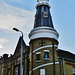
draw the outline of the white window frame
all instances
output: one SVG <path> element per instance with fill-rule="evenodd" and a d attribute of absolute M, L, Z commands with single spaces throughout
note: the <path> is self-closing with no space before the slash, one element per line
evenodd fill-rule
<path fill-rule="evenodd" d="M 41 54 L 41 52 L 36 52 L 36 55 Z M 36 60 L 36 62 L 41 62 L 41 57 L 40 60 Z"/>
<path fill-rule="evenodd" d="M 45 54 L 45 52 L 48 52 L 49 53 L 49 50 L 44 50 L 44 54 Z M 46 58 L 44 57 L 44 60 L 49 60 L 49 58 Z M 45 55 L 44 55 L 45 56 Z"/>
<path fill-rule="evenodd" d="M 48 12 L 43 12 L 43 16 L 44 18 L 48 18 Z"/>
<path fill-rule="evenodd" d="M 41 52 L 36 52 L 36 54 L 41 54 Z"/>
<path fill-rule="evenodd" d="M 45 75 L 45 69 L 40 69 L 40 75 Z"/>
<path fill-rule="evenodd" d="M 49 52 L 49 50 L 44 50 L 44 52 Z"/>

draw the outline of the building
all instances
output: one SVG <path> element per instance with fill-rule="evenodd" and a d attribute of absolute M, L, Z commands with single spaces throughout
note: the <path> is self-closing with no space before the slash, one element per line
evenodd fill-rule
<path fill-rule="evenodd" d="M 8 57 L 8 54 L 4 54 L 3 57 L 0 58 L 0 75 L 20 75 L 20 60 L 21 56 L 20 58 L 21 52 L 21 38 L 22 40 L 21 36 L 16 47 L 15 51 L 13 55 L 10 55 L 10 57 Z M 30 49 L 29 46 L 26 45 L 24 41 L 23 42 L 23 75 L 28 75 L 29 71 L 29 53 Z"/>
<path fill-rule="evenodd" d="M 30 43 L 29 41 L 30 46 L 27 46 L 24 41 L 23 39 L 23 67 L 22 72 L 23 70 L 23 75 L 75 75 L 75 55 L 69 52 L 62 50 L 58 48 L 59 40 L 58 42 L 59 35 L 55 28 L 54 27 L 51 16 L 50 11 L 50 6 L 48 2 L 48 0 L 37 0 L 36 10 L 37 10 L 36 12 L 34 26 L 30 33 L 29 32 Z M 21 49 L 21 41 L 22 37 L 21 36 L 16 47 L 14 54 L 9 57 L 8 58 L 8 54 L 4 54 L 3 57 L 0 58 L 0 75 L 20 75 L 20 60 L 21 56 L 20 58 L 21 53 L 20 55 Z"/>

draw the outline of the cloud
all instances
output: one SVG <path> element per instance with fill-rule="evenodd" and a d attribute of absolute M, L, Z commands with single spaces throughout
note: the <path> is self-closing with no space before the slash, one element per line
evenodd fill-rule
<path fill-rule="evenodd" d="M 3 47 L 0 43 L 0 48 L 4 48 Z"/>
<path fill-rule="evenodd" d="M 23 0 L 12 0 L 20 3 L 23 3 Z"/>
<path fill-rule="evenodd" d="M 0 48 L 3 48 L 3 45 L 7 42 L 9 42 L 4 38 L 0 38 Z"/>
<path fill-rule="evenodd" d="M 4 2 L 2 1 L 8 2 L 12 2 L 23 3 L 23 0 L 0 0 L 0 2 Z"/>
<path fill-rule="evenodd" d="M 31 28 L 33 24 L 33 20 L 34 16 L 33 17 L 34 13 L 35 12 L 31 11 L 23 10 L 23 9 L 11 6 L 11 5 L 6 4 L 6 3 L 1 1 L 0 6 L 0 29 L 3 29 L 10 30 L 14 27 L 21 29 L 25 28 L 24 29 L 24 32 L 27 33 Z"/>

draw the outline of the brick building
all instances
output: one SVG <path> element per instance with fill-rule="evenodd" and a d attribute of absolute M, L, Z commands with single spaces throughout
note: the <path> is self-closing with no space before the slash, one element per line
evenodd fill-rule
<path fill-rule="evenodd" d="M 48 0 L 37 0 L 37 4 L 36 7 L 37 11 L 36 12 L 34 26 L 30 33 L 29 32 L 30 43 L 29 41 L 29 46 L 26 45 L 23 39 L 23 64 L 22 62 L 23 66 L 22 71 L 23 71 L 23 75 L 75 75 L 75 55 L 69 52 L 62 50 L 58 48 L 59 40 L 58 42 L 59 35 L 55 28 L 54 27 L 52 20 L 52 18 L 50 12 L 50 6 L 48 2 Z M 20 55 L 21 49 L 21 38 L 22 40 L 21 36 L 17 44 L 14 54 L 9 57 L 8 58 L 8 54 L 4 54 L 0 59 L 0 75 L 20 75 L 20 65 L 21 53 Z"/>

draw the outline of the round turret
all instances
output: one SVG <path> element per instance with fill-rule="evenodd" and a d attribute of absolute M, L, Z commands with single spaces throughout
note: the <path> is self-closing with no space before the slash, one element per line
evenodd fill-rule
<path fill-rule="evenodd" d="M 36 7 L 37 11 L 36 12 L 34 26 L 30 33 L 29 32 L 30 44 L 30 75 L 60 75 L 59 61 L 57 57 L 58 43 L 58 39 L 59 35 L 57 31 L 55 29 L 53 25 L 52 18 L 50 12 L 50 5 L 48 4 L 48 0 L 37 0 L 37 4 Z"/>

